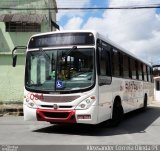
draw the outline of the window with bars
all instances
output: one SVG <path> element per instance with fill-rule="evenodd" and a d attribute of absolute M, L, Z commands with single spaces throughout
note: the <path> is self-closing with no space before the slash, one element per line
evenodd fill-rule
<path fill-rule="evenodd" d="M 4 23 L 6 24 L 6 32 L 41 32 L 41 25 L 36 23 L 30 23 L 16 22 L 8 22 Z"/>

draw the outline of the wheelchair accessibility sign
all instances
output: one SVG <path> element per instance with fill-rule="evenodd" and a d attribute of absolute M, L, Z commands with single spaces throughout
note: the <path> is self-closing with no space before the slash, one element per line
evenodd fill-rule
<path fill-rule="evenodd" d="M 56 88 L 61 89 L 63 88 L 63 82 L 61 80 L 57 80 L 56 83 Z"/>

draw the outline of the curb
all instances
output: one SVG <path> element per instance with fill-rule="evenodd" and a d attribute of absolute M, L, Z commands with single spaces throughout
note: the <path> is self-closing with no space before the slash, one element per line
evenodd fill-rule
<path fill-rule="evenodd" d="M 19 116 L 23 116 L 23 104 L 1 104 L 0 107 L 0 118 L 1 116 L 10 115 Z"/>

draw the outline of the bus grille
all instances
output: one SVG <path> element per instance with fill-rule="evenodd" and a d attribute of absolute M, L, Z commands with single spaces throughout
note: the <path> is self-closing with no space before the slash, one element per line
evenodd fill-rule
<path fill-rule="evenodd" d="M 36 113 L 37 115 L 37 120 L 39 121 L 43 121 L 58 123 L 76 123 L 75 112 L 75 110 L 51 110 L 41 109 L 37 109 Z"/>
<path fill-rule="evenodd" d="M 69 115 L 69 113 L 63 112 L 58 112 L 60 113 L 56 112 L 58 113 L 50 112 L 43 112 L 44 115 L 49 118 L 67 118 Z"/>
<path fill-rule="evenodd" d="M 66 106 L 62 105 L 64 106 L 60 105 L 62 106 L 58 106 L 58 108 L 63 108 L 61 109 L 65 108 L 63 109 L 68 108 L 72 108 L 74 106 Z M 53 108 L 53 105 L 41 105 L 41 107 L 46 108 Z"/>

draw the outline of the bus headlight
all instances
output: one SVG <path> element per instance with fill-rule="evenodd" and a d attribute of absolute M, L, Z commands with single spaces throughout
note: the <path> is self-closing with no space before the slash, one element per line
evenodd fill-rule
<path fill-rule="evenodd" d="M 25 101 L 25 105 L 26 105 L 30 108 L 37 109 L 38 107 L 35 103 L 34 101 L 27 99 Z"/>
<path fill-rule="evenodd" d="M 84 100 L 80 103 L 78 105 L 76 108 L 76 109 L 83 110 L 87 109 L 95 102 L 96 98 L 97 97 L 94 96 L 90 97 Z"/>

